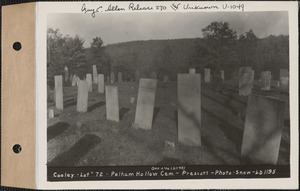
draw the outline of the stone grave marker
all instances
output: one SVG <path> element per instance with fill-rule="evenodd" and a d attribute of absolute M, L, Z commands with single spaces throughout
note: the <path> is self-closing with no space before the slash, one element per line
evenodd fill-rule
<path fill-rule="evenodd" d="M 63 108 L 63 79 L 61 75 L 57 75 L 56 77 L 55 75 L 55 101 L 56 107 L 58 110 L 62 110 Z"/>
<path fill-rule="evenodd" d="M 88 86 L 89 86 L 88 92 L 92 92 L 92 74 L 86 74 L 86 81 L 88 82 Z"/>
<path fill-rule="evenodd" d="M 50 119 L 54 118 L 54 110 L 53 109 L 49 109 L 49 117 Z"/>
<path fill-rule="evenodd" d="M 118 122 L 119 120 L 119 108 L 118 91 L 118 87 L 114 86 L 107 86 L 109 85 L 105 86 L 106 102 L 106 112 L 107 120 L 116 121 Z"/>
<path fill-rule="evenodd" d="M 270 90 L 271 86 L 271 72 L 269 71 L 265 71 L 261 72 L 261 89 L 264 90 Z"/>
<path fill-rule="evenodd" d="M 220 70 L 222 82 L 223 81 L 225 80 L 224 74 L 224 70 Z"/>
<path fill-rule="evenodd" d="M 68 68 L 66 65 L 64 68 L 64 73 L 65 75 L 64 76 L 65 82 L 68 82 L 69 78 L 69 75 Z"/>
<path fill-rule="evenodd" d="M 269 164 L 276 165 L 277 162 L 280 144 L 284 117 L 285 102 L 281 100 L 268 97 L 265 97 L 251 94 L 248 98 L 247 108 L 246 115 L 243 137 L 241 154 L 244 161 L 249 164 Z"/>
<path fill-rule="evenodd" d="M 210 73 L 210 69 L 209 68 L 205 68 L 204 71 L 204 82 L 206 83 L 210 83 L 211 77 Z"/>
<path fill-rule="evenodd" d="M 77 111 L 80 112 L 86 112 L 88 107 L 88 99 L 89 85 L 87 81 L 83 80 L 79 80 L 78 85 L 77 102 Z"/>
<path fill-rule="evenodd" d="M 100 93 L 104 93 L 104 74 L 98 74 L 98 92 Z"/>
<path fill-rule="evenodd" d="M 77 76 L 76 84 L 78 87 L 78 84 L 80 80 L 81 79 Z"/>
<path fill-rule="evenodd" d="M 135 126 L 138 128 L 146 129 L 147 130 L 151 129 L 152 125 L 153 116 L 155 101 L 156 90 L 157 84 L 157 80 L 155 79 L 149 79 L 141 78 L 140 80 L 138 94 L 137 102 L 137 106 L 135 116 Z"/>
<path fill-rule="evenodd" d="M 279 77 L 280 85 L 280 90 L 283 91 L 288 92 L 289 90 L 289 70 L 285 69 L 280 69 L 280 79 Z"/>
<path fill-rule="evenodd" d="M 201 124 L 201 74 L 178 74 L 177 81 L 178 79 L 178 136 L 178 140 L 183 143 L 190 146 L 201 146 L 201 134 L 200 130 Z"/>
<path fill-rule="evenodd" d="M 96 65 L 91 66 L 93 67 L 93 82 L 97 84 L 98 82 L 97 78 L 98 76 L 97 69 Z"/>
<path fill-rule="evenodd" d="M 75 86 L 77 83 L 77 76 L 75 75 L 73 75 L 72 80 L 72 86 Z"/>
<path fill-rule="evenodd" d="M 118 72 L 118 82 L 122 82 L 123 81 L 122 78 L 122 73 L 120 72 Z"/>
<path fill-rule="evenodd" d="M 190 74 L 195 74 L 196 72 L 195 68 L 190 68 L 189 71 Z"/>
<path fill-rule="evenodd" d="M 247 95 L 251 94 L 252 90 L 252 68 L 250 67 L 241 67 L 239 70 L 239 95 L 247 96 Z"/>
<path fill-rule="evenodd" d="M 115 76 L 114 72 L 111 72 L 110 77 L 110 81 L 112 85 L 115 81 Z"/>

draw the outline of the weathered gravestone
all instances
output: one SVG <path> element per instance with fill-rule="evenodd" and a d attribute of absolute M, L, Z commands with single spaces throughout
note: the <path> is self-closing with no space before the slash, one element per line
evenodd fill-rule
<path fill-rule="evenodd" d="M 49 112 L 48 114 L 50 119 L 53 118 L 54 118 L 54 110 L 53 109 L 49 109 L 48 113 Z"/>
<path fill-rule="evenodd" d="M 86 74 L 86 81 L 88 82 L 88 86 L 89 86 L 88 92 L 92 92 L 92 74 Z"/>
<path fill-rule="evenodd" d="M 98 74 L 98 92 L 100 93 L 104 93 L 104 74 Z"/>
<path fill-rule="evenodd" d="M 114 86 L 105 86 L 106 102 L 106 112 L 107 120 L 116 121 L 118 122 L 119 120 L 119 108 L 118 91 L 118 87 Z"/>
<path fill-rule="evenodd" d="M 153 116 L 155 100 L 156 91 L 157 81 L 156 79 L 149 79 L 141 78 L 140 80 L 138 94 L 137 102 L 137 106 L 135 116 L 135 126 L 138 128 L 147 129 L 147 130 L 151 129 L 152 125 Z"/>
<path fill-rule="evenodd" d="M 96 65 L 93 65 L 93 82 L 97 84 L 98 82 L 97 78 L 98 76 L 97 69 Z"/>
<path fill-rule="evenodd" d="M 140 75 L 139 71 L 136 71 L 135 74 L 135 82 L 139 82 L 140 79 Z"/>
<path fill-rule="evenodd" d="M 151 74 L 151 79 L 157 79 L 157 76 L 155 72 L 153 71 Z"/>
<path fill-rule="evenodd" d="M 224 77 L 224 70 L 220 70 L 221 78 L 223 82 L 225 78 Z"/>
<path fill-rule="evenodd" d="M 88 98 L 89 86 L 88 82 L 84 80 L 80 80 L 78 83 L 78 87 L 77 100 L 77 111 L 80 112 L 86 112 L 88 107 Z"/>
<path fill-rule="evenodd" d="M 73 75 L 72 80 L 72 86 L 75 86 L 77 83 L 77 76 L 75 75 Z"/>
<path fill-rule="evenodd" d="M 210 73 L 210 69 L 209 68 L 205 68 L 204 71 L 204 81 L 205 83 L 209 83 L 211 79 Z"/>
<path fill-rule="evenodd" d="M 251 94 L 252 88 L 252 68 L 250 67 L 241 67 L 239 70 L 239 95 L 247 96 L 247 95 Z"/>
<path fill-rule="evenodd" d="M 163 82 L 169 82 L 169 76 L 165 75 L 163 78 Z"/>
<path fill-rule="evenodd" d="M 190 74 L 195 74 L 196 72 L 195 68 L 190 68 L 189 71 Z"/>
<path fill-rule="evenodd" d="M 201 146 L 201 135 L 200 131 L 201 123 L 201 78 L 200 74 L 178 74 L 178 120 L 178 140 L 183 143 L 190 146 Z"/>
<path fill-rule="evenodd" d="M 111 72 L 110 77 L 110 81 L 112 85 L 115 81 L 115 76 L 114 72 Z"/>
<path fill-rule="evenodd" d="M 270 90 L 271 86 L 271 72 L 269 71 L 265 71 L 261 72 L 261 89 L 264 90 Z"/>
<path fill-rule="evenodd" d="M 57 75 L 59 76 L 55 76 L 55 100 L 56 108 L 60 110 L 64 109 L 63 108 L 63 79 L 61 75 Z"/>
<path fill-rule="evenodd" d="M 261 96 L 251 94 L 248 98 L 247 108 L 246 115 L 242 146 L 241 154 L 245 164 L 271 164 L 275 165 L 277 162 L 280 144 L 284 117 L 285 102 L 280 100 Z"/>
<path fill-rule="evenodd" d="M 122 73 L 120 72 L 118 72 L 118 82 L 122 82 Z"/>
<path fill-rule="evenodd" d="M 65 82 L 68 82 L 69 78 L 69 75 L 68 68 L 66 65 L 64 68 L 64 76 Z"/>
<path fill-rule="evenodd" d="M 77 75 L 76 85 L 78 86 L 80 79 Z"/>
<path fill-rule="evenodd" d="M 280 90 L 283 91 L 288 92 L 289 90 L 289 70 L 285 69 L 280 69 Z"/>

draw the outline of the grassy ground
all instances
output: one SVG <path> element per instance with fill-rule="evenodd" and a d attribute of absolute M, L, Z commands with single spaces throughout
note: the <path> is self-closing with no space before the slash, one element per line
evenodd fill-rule
<path fill-rule="evenodd" d="M 76 111 L 77 87 L 64 86 L 64 111 L 56 110 L 53 102 L 48 101 L 48 108 L 54 109 L 55 117 L 48 120 L 48 166 L 95 166 L 150 165 L 161 164 L 165 165 L 178 164 L 219 165 L 223 164 L 236 165 L 241 164 L 240 157 L 245 115 L 245 111 L 247 104 L 247 97 L 239 96 L 234 83 L 229 82 L 222 84 L 215 82 L 208 84 L 202 84 L 201 107 L 201 131 L 202 147 L 196 147 L 186 146 L 177 141 L 177 84 L 173 82 L 164 83 L 158 81 L 155 104 L 153 124 L 151 130 L 135 129 L 133 125 L 135 115 L 136 103 L 130 104 L 130 97 L 134 96 L 137 100 L 138 84 L 133 82 L 115 83 L 119 89 L 120 122 L 106 121 L 106 115 L 105 94 L 97 93 L 97 85 L 93 85 L 93 92 L 89 94 L 89 103 L 88 112 L 80 113 Z M 280 148 L 278 164 L 289 164 L 290 142 L 289 108 L 287 104 Z M 274 96 L 289 102 L 288 94 L 280 93 L 273 89 L 267 92 L 262 91 L 255 85 L 253 90 L 255 94 Z M 171 146 L 174 142 L 175 147 Z"/>

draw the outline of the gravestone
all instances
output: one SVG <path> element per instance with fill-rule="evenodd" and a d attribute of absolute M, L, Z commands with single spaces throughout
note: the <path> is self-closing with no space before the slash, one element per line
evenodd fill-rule
<path fill-rule="evenodd" d="M 169 76 L 165 75 L 163 78 L 163 82 L 169 82 Z"/>
<path fill-rule="evenodd" d="M 200 130 L 201 124 L 201 74 L 178 74 L 177 78 L 178 80 L 178 140 L 183 143 L 190 146 L 201 146 L 201 134 Z"/>
<path fill-rule="evenodd" d="M 72 86 L 75 86 L 77 83 L 77 76 L 75 75 L 73 75 L 72 80 Z"/>
<path fill-rule="evenodd" d="M 289 70 L 285 69 L 280 69 L 280 79 L 279 77 L 280 85 L 280 90 L 283 91 L 288 92 L 289 90 Z"/>
<path fill-rule="evenodd" d="M 222 81 L 224 81 L 225 77 L 224 79 L 224 70 L 220 70 L 221 76 Z"/>
<path fill-rule="evenodd" d="M 106 102 L 106 112 L 107 120 L 116 121 L 118 122 L 119 120 L 119 108 L 118 91 L 118 87 L 114 86 L 105 86 Z"/>
<path fill-rule="evenodd" d="M 135 82 L 139 82 L 140 76 L 140 75 L 139 71 L 136 71 L 135 74 Z"/>
<path fill-rule="evenodd" d="M 93 82 L 97 84 L 98 83 L 97 76 L 98 78 L 97 69 L 96 65 L 91 66 L 93 67 Z"/>
<path fill-rule="evenodd" d="M 138 128 L 147 129 L 147 130 L 151 129 L 152 125 L 153 116 L 155 100 L 156 91 L 157 81 L 156 79 L 149 79 L 141 78 L 140 80 L 138 94 L 137 102 L 137 106 L 135 116 L 135 126 Z"/>
<path fill-rule="evenodd" d="M 78 86 L 80 79 L 77 75 L 76 85 Z"/>
<path fill-rule="evenodd" d="M 157 79 L 157 76 L 155 72 L 153 71 L 151 74 L 151 79 Z"/>
<path fill-rule="evenodd" d="M 53 109 L 49 109 L 49 117 L 50 119 L 54 118 L 54 110 Z"/>
<path fill-rule="evenodd" d="M 122 82 L 122 73 L 120 72 L 118 72 L 118 82 Z"/>
<path fill-rule="evenodd" d="M 255 95 L 251 94 L 248 99 L 245 123 L 242 145 L 241 155 L 246 164 L 269 164 L 276 165 L 278 157 L 282 131 L 284 116 L 285 102 L 281 100 L 272 98 Z"/>
<path fill-rule="evenodd" d="M 104 93 L 104 74 L 98 74 L 98 92 L 100 93 Z"/>
<path fill-rule="evenodd" d="M 64 76 L 65 82 L 68 82 L 69 78 L 69 75 L 68 68 L 66 65 L 64 68 Z"/>
<path fill-rule="evenodd" d="M 252 68 L 250 67 L 241 67 L 239 70 L 239 95 L 247 96 L 247 95 L 251 94 L 252 90 L 252 83 L 253 85 L 252 78 Z"/>
<path fill-rule="evenodd" d="M 195 68 L 190 68 L 189 71 L 190 74 L 195 74 L 196 72 Z"/>
<path fill-rule="evenodd" d="M 92 92 L 92 74 L 86 74 L 86 81 L 88 82 L 88 86 L 89 86 L 88 92 Z"/>
<path fill-rule="evenodd" d="M 63 108 L 63 79 L 61 75 L 57 75 L 56 77 L 55 75 L 55 101 L 56 107 L 58 110 L 62 110 Z"/>
<path fill-rule="evenodd" d="M 88 82 L 84 80 L 80 80 L 78 83 L 78 87 L 77 100 L 77 111 L 80 112 L 86 112 L 88 107 L 88 98 L 89 86 Z"/>
<path fill-rule="evenodd" d="M 204 71 L 204 81 L 205 83 L 209 83 L 211 79 L 210 73 L 210 69 L 209 68 L 205 68 Z"/>
<path fill-rule="evenodd" d="M 114 72 L 111 72 L 110 77 L 110 81 L 112 85 L 115 81 L 115 76 Z"/>
<path fill-rule="evenodd" d="M 261 89 L 264 90 L 270 90 L 271 86 L 271 72 L 269 71 L 265 71 L 261 72 Z"/>

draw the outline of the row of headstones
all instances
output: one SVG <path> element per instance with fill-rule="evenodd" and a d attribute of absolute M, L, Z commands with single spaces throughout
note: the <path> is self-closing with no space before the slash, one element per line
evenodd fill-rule
<path fill-rule="evenodd" d="M 242 145 L 241 156 L 254 163 L 263 164 L 276 164 L 278 156 L 282 130 L 285 102 L 274 98 L 261 96 L 250 94 L 248 100 Z M 178 74 L 178 140 L 186 145 L 195 146 L 201 146 L 201 134 L 200 130 L 201 124 L 201 81 L 200 74 Z M 152 123 L 157 83 L 157 79 L 144 79 L 140 79 L 138 94 L 137 105 L 135 116 L 135 127 L 150 130 L 152 127 Z M 105 87 L 107 120 L 119 121 L 119 112 L 118 87 L 107 85 Z M 82 112 L 86 112 L 88 103 L 88 82 L 84 80 L 80 80 L 78 86 L 77 111 Z M 62 98 L 62 76 L 56 76 L 55 81 L 56 103 Z"/>

